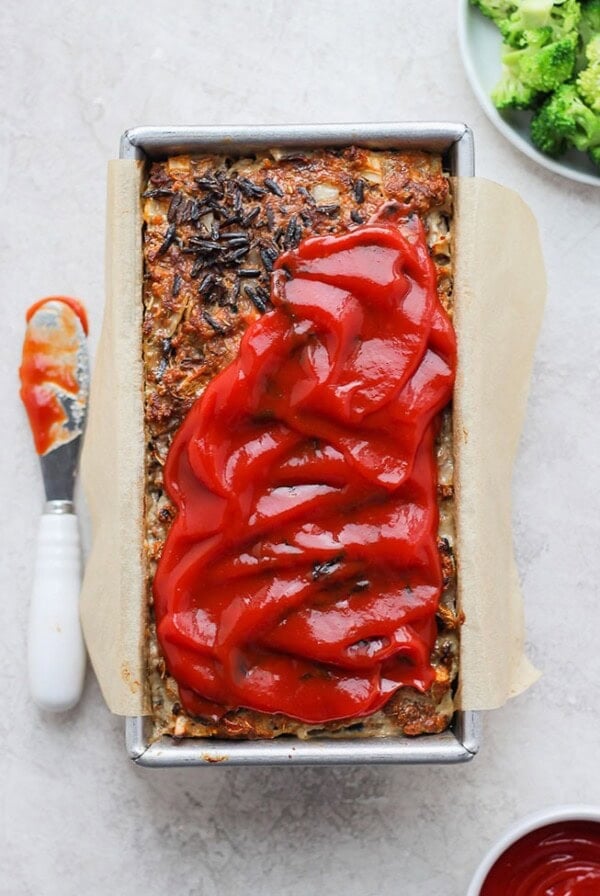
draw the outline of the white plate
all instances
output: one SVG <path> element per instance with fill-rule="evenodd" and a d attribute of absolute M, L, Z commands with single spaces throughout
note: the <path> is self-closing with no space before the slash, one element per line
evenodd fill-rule
<path fill-rule="evenodd" d="M 501 113 L 495 108 L 489 94 L 501 75 L 501 35 L 494 23 L 466 0 L 459 0 L 459 18 L 458 29 L 460 50 L 467 76 L 473 90 L 487 116 L 500 132 L 515 146 L 530 158 L 551 171 L 576 181 L 600 187 L 600 174 L 586 154 L 571 150 L 557 161 L 539 152 L 532 143 L 529 134 L 530 112 L 508 110 Z"/>

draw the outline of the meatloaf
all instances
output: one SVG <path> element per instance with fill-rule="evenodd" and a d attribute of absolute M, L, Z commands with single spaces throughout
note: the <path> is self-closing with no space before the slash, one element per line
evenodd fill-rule
<path fill-rule="evenodd" d="M 458 671 L 458 644 L 460 617 L 456 607 L 453 510 L 452 407 L 443 410 L 437 444 L 439 527 L 438 546 L 443 572 L 443 590 L 437 615 L 437 637 L 431 658 L 436 680 L 424 694 L 410 687 L 400 688 L 380 710 L 368 717 L 311 725 L 286 716 L 239 708 L 226 712 L 218 721 L 191 717 L 182 708 L 176 681 L 169 675 L 157 641 L 152 604 L 152 582 L 175 511 L 164 487 L 163 468 L 172 440 L 190 408 L 210 381 L 236 357 L 242 336 L 250 324 L 270 308 L 270 277 L 276 258 L 308 236 L 340 234 L 368 220 L 390 201 L 403 216 L 418 215 L 425 227 L 430 254 L 436 269 L 439 300 L 452 316 L 452 189 L 438 154 L 350 147 L 296 152 L 274 150 L 241 159 L 221 156 L 178 156 L 150 164 L 142 198 L 144 227 L 143 350 L 145 385 L 146 472 L 145 507 L 145 560 L 148 604 L 147 661 L 155 735 L 243 738 L 270 738 L 285 734 L 301 737 L 414 735 L 439 732 L 449 725 L 453 712 L 453 692 Z"/>

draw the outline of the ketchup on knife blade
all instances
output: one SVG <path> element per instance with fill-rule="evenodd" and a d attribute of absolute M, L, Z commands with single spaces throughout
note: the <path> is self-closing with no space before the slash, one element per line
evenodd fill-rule
<path fill-rule="evenodd" d="M 269 713 L 280 712 L 312 724 L 374 713 L 403 685 L 426 691 L 435 679 L 430 657 L 437 631 L 435 616 L 443 584 L 438 548 L 437 469 L 434 448 L 439 412 L 451 399 L 456 356 L 454 331 L 436 295 L 436 271 L 429 257 L 422 225 L 416 218 L 399 228 L 370 223 L 343 235 L 310 238 L 278 259 L 272 290 L 273 309 L 254 322 L 245 333 L 236 359 L 212 381 L 189 413 L 173 441 L 165 468 L 166 487 L 177 508 L 153 582 L 158 635 L 170 674 L 178 681 L 182 704 L 190 714 L 218 720 L 229 709 L 244 707 Z"/>
<path fill-rule="evenodd" d="M 480 892 L 481 896 L 598 896 L 600 892 L 600 823 L 591 821 L 564 821 L 547 825 L 526 835 L 510 846 L 498 859 L 486 877 Z"/>
<path fill-rule="evenodd" d="M 51 296 L 38 301 L 29 308 L 26 314 L 27 324 L 45 306 L 51 303 L 55 319 L 53 327 L 28 327 L 19 371 L 21 383 L 20 395 L 28 415 L 37 453 L 42 455 L 58 446 L 67 435 L 64 425 L 67 421 L 67 416 L 60 398 L 60 392 L 76 396 L 80 388 L 78 380 L 78 354 L 82 343 L 76 329 L 77 324 L 73 311 L 87 336 L 88 326 L 86 313 L 82 305 L 74 299 L 61 296 Z"/>

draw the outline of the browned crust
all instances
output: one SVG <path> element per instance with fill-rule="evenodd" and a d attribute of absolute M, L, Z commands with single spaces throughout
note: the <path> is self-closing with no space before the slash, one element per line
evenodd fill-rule
<path fill-rule="evenodd" d="M 455 608 L 455 571 L 453 553 L 453 494 L 450 411 L 446 410 L 438 447 L 440 522 L 439 547 L 444 577 L 444 592 L 438 616 L 439 634 L 432 658 L 437 680 L 426 695 L 407 688 L 396 693 L 383 710 L 366 719 L 332 723 L 317 728 L 286 717 L 245 710 L 232 711 L 216 724 L 188 718 L 180 707 L 176 683 L 167 675 L 157 643 L 152 618 L 151 579 L 175 510 L 163 491 L 162 467 L 173 436 L 191 406 L 210 380 L 236 356 L 242 333 L 268 304 L 270 267 L 276 255 L 308 236 L 342 232 L 372 216 L 385 201 L 394 200 L 407 213 L 417 213 L 426 224 L 431 252 L 438 274 L 438 294 L 447 310 L 452 311 L 451 249 L 449 184 L 437 155 L 415 152 L 372 151 L 354 148 L 291 154 L 267 153 L 256 158 L 233 161 L 222 157 L 178 157 L 151 165 L 144 195 L 144 321 L 145 421 L 147 442 L 145 540 L 150 617 L 148 627 L 148 666 L 156 734 L 242 738 L 271 738 L 280 734 L 377 736 L 401 732 L 408 735 L 439 732 L 448 726 L 453 710 L 451 694 L 457 671 L 457 618 Z"/>

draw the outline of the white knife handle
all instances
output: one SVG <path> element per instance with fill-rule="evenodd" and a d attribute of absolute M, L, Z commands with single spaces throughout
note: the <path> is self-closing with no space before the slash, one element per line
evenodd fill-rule
<path fill-rule="evenodd" d="M 79 616 L 79 600 L 81 580 L 81 549 L 76 516 L 72 513 L 45 513 L 41 517 L 37 543 L 29 621 L 28 663 L 30 694 L 40 709 L 57 712 L 72 708 L 79 700 L 82 690 L 85 671 L 86 657 Z"/>

